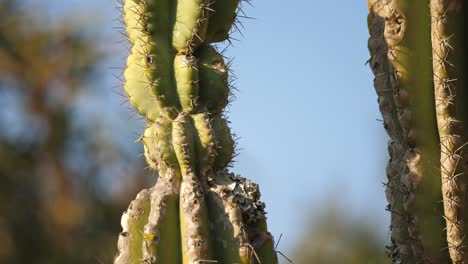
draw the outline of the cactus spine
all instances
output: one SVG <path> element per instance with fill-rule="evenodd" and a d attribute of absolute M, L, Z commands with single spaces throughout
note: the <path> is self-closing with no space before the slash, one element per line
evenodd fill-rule
<path fill-rule="evenodd" d="M 140 192 L 122 217 L 123 231 L 120 235 L 118 245 L 119 251 L 114 263 L 157 263 L 161 264 L 176 263 L 192 264 L 201 263 L 249 264 L 253 263 L 276 264 L 277 258 L 273 246 L 273 238 L 267 230 L 264 204 L 259 200 L 260 196 L 258 186 L 250 181 L 228 172 L 226 168 L 231 163 L 234 153 L 234 141 L 222 112 L 228 102 L 229 91 L 228 69 L 221 54 L 210 43 L 226 40 L 238 8 L 238 0 L 217 1 L 207 0 L 124 0 L 123 5 L 123 14 L 129 41 L 133 45 L 127 61 L 124 87 L 130 102 L 147 121 L 147 127 L 141 139 L 144 145 L 146 159 L 150 167 L 160 173 L 155 187 Z"/>
<path fill-rule="evenodd" d="M 467 13 L 466 2 L 458 0 L 368 0 L 370 12 L 368 22 L 370 35 L 369 48 L 371 54 L 370 65 L 375 75 L 374 85 L 377 92 L 379 105 L 384 121 L 384 126 L 390 138 L 389 146 L 390 158 L 387 168 L 388 183 L 386 192 L 391 218 L 392 244 L 388 247 L 390 255 L 395 263 L 467 263 L 466 226 L 467 222 L 466 201 L 466 187 L 467 155 L 464 150 L 467 141 L 468 91 L 466 80 L 466 59 L 464 51 L 466 44 L 466 25 L 464 19 Z"/>

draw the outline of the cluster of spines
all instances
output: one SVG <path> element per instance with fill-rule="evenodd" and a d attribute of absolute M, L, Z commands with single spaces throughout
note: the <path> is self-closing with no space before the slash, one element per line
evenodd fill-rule
<path fill-rule="evenodd" d="M 228 39 L 231 22 L 237 19 L 236 12 L 237 0 L 227 2 L 200 0 L 190 0 L 174 2 L 169 0 L 157 1 L 141 0 L 140 2 L 134 1 L 124 1 L 123 6 L 123 15 L 127 28 L 127 34 L 133 46 L 127 62 L 128 67 L 125 72 L 125 90 L 129 96 L 129 100 L 136 110 L 148 120 L 153 122 L 161 113 L 173 120 L 180 112 L 193 113 L 207 111 L 213 114 L 220 114 L 228 102 L 231 90 L 229 68 L 224 61 L 224 57 L 209 42 L 214 41 L 222 41 Z M 200 89 L 205 83 L 212 86 L 208 88 Z"/>
<path fill-rule="evenodd" d="M 236 196 L 228 187 L 235 181 L 228 177 L 225 169 L 233 161 L 235 142 L 222 112 L 228 103 L 231 90 L 229 68 L 222 55 L 209 43 L 223 41 L 228 38 L 232 23 L 237 19 L 238 0 L 224 1 L 194 0 L 124 0 L 123 5 L 123 14 L 127 34 L 132 47 L 124 74 L 125 80 L 124 88 L 131 103 L 147 122 L 147 127 L 141 140 L 144 144 L 146 160 L 151 168 L 159 172 L 158 182 L 149 192 L 143 191 L 131 205 L 139 210 L 129 209 L 122 221 L 124 231 L 119 240 L 119 254 L 114 263 L 199 263 L 208 262 L 249 264 L 254 263 L 277 263 L 272 237 L 267 231 L 263 208 L 255 207 L 259 197 L 249 200 L 253 203 L 251 209 L 260 217 L 250 219 L 248 224 L 244 222 L 247 212 L 237 205 Z M 142 238 L 132 239 L 135 231 L 134 221 L 143 234 Z M 216 225 L 209 224 L 214 220 Z"/>
<path fill-rule="evenodd" d="M 463 123 L 459 121 L 462 114 L 466 96 L 458 95 L 461 86 L 458 74 L 462 71 L 460 51 L 465 48 L 460 44 L 460 15 L 464 9 L 462 1 L 452 0 L 369 0 L 369 28 L 371 35 L 368 46 L 372 56 L 370 62 L 376 78 L 374 84 L 379 96 L 379 105 L 390 140 L 389 146 L 390 158 L 387 168 L 388 181 L 387 186 L 387 198 L 392 218 L 392 244 L 389 249 L 395 263 L 445 263 L 449 258 L 452 263 L 462 263 L 466 262 L 465 249 L 464 207 L 465 203 L 465 180 L 462 165 L 465 136 L 461 134 Z M 437 204 L 442 198 L 443 210 Z M 429 15 L 420 10 L 428 10 Z M 452 47 L 458 44 L 457 51 Z M 443 218 L 446 226 L 443 230 Z"/>

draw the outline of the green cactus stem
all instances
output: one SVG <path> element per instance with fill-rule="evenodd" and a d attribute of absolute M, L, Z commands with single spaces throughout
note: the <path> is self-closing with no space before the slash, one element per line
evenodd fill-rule
<path fill-rule="evenodd" d="M 227 40 L 232 25 L 236 18 L 239 0 L 220 1 L 194 0 L 125 0 L 123 6 L 125 23 L 129 40 L 133 47 L 127 61 L 124 87 L 130 102 L 148 123 L 141 139 L 145 150 L 144 154 L 149 166 L 160 174 L 155 187 L 140 192 L 122 218 L 123 231 L 120 236 L 118 246 L 119 252 L 113 263 L 157 263 L 161 264 L 176 263 L 190 264 L 201 263 L 250 264 L 254 263 L 271 264 L 278 263 L 272 236 L 267 229 L 264 205 L 260 200 L 259 186 L 226 170 L 234 156 L 235 144 L 223 112 L 227 104 L 230 91 L 228 69 L 223 57 L 211 43 Z"/>
<path fill-rule="evenodd" d="M 390 158 L 387 168 L 388 183 L 386 192 L 391 216 L 392 243 L 389 247 L 389 253 L 395 263 L 464 263 L 468 262 L 466 242 L 466 186 L 467 156 L 464 152 L 467 139 L 467 98 L 468 93 L 465 78 L 466 73 L 464 49 L 466 45 L 466 25 L 462 15 L 467 13 L 466 3 L 458 0 L 368 0 L 370 12 L 368 19 L 370 36 L 369 49 L 371 54 L 370 65 L 375 75 L 374 85 L 377 92 L 379 105 L 384 121 L 384 126 L 390 138 L 389 148 Z"/>

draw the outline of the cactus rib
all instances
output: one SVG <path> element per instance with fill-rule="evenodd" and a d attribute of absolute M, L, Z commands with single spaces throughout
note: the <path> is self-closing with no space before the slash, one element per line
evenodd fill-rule
<path fill-rule="evenodd" d="M 444 217 L 446 221 L 447 231 L 447 238 L 449 253 L 453 263 L 465 263 L 466 259 L 463 250 L 465 246 L 464 237 L 465 224 L 462 214 L 462 209 L 465 205 L 464 193 L 466 185 L 462 179 L 463 173 L 461 169 L 461 153 L 463 146 L 461 135 L 462 127 L 456 115 L 455 100 L 458 88 L 456 73 L 449 68 L 453 62 L 453 47 L 451 46 L 452 38 L 456 33 L 454 29 L 458 26 L 453 22 L 455 16 L 459 16 L 461 9 L 457 1 L 441 0 L 430 0 L 431 19 L 431 31 L 433 62 L 434 87 L 437 123 L 441 148 L 440 156 L 442 185 L 442 193 L 444 209 Z"/>

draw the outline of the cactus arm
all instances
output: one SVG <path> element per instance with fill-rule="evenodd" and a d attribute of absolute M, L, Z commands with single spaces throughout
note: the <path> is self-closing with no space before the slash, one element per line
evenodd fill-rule
<path fill-rule="evenodd" d="M 265 264 L 277 264 L 276 253 L 273 248 L 273 239 L 267 230 L 263 203 L 259 202 L 258 186 L 246 180 L 233 179 L 226 169 L 234 155 L 235 144 L 223 112 L 228 102 L 229 91 L 228 70 L 222 55 L 209 42 L 226 38 L 236 15 L 238 0 L 213 1 L 205 0 L 124 0 L 124 19 L 132 49 L 125 72 L 125 88 L 130 102 L 146 120 L 147 126 L 141 140 L 144 145 L 144 155 L 150 167 L 159 172 L 160 177 L 151 191 L 149 202 L 151 208 L 137 228 L 133 228 L 130 233 L 140 232 L 138 242 L 131 244 L 138 253 L 138 263 L 179 263 L 190 264 L 212 262 L 231 264 L 251 264 L 257 262 Z M 125 263 L 129 258 L 136 259 L 128 254 L 119 254 L 118 261 Z M 122 239 L 122 245 L 128 240 Z"/>
<path fill-rule="evenodd" d="M 450 256 L 453 263 L 465 263 L 466 259 L 464 252 L 465 244 L 464 240 L 465 222 L 462 215 L 462 209 L 465 205 L 465 181 L 459 176 L 463 176 L 461 154 L 463 149 L 462 134 L 462 125 L 457 114 L 455 101 L 459 87 L 456 70 L 452 70 L 452 67 L 461 67 L 455 64 L 454 57 L 458 51 L 453 51 L 453 42 L 460 38 L 456 31 L 460 21 L 456 17 L 461 15 L 461 2 L 449 0 L 430 0 L 430 6 L 432 21 L 431 26 L 434 90 L 436 106 L 436 115 L 441 147 L 440 158 L 441 165 L 442 193 L 444 209 L 444 217 L 446 221 L 447 240 Z"/>
<path fill-rule="evenodd" d="M 391 157 L 387 169 L 388 176 L 400 173 L 403 193 L 403 200 L 390 179 L 387 188 L 387 197 L 392 218 L 392 225 L 398 221 L 401 227 L 405 226 L 395 214 L 402 203 L 414 259 L 404 259 L 401 254 L 406 245 L 395 237 L 401 236 L 401 228 L 392 230 L 392 253 L 396 254 L 394 261 L 405 263 L 450 263 L 459 264 L 468 262 L 468 249 L 465 241 L 468 217 L 466 189 L 466 175 L 468 171 L 468 155 L 465 148 L 468 141 L 468 119 L 467 59 L 465 49 L 467 45 L 467 7 L 465 1 L 455 0 L 369 0 L 368 4 L 371 11 L 369 28 L 371 35 L 369 46 L 372 56 L 371 67 L 376 76 L 375 86 L 379 96 L 379 103 L 387 132 L 391 139 L 389 150 Z M 394 104 L 378 91 L 388 83 L 381 78 L 386 58 L 390 62 L 390 66 L 395 71 L 389 78 L 393 94 Z M 387 58 L 380 56 L 382 48 L 374 29 L 385 20 L 384 38 L 388 47 Z M 404 167 L 396 164 L 403 151 Z M 402 136 L 398 135 L 395 124 L 400 126 Z M 397 109 L 397 119 L 392 112 L 392 106 Z M 436 204 L 441 200 L 441 209 Z"/>
<path fill-rule="evenodd" d="M 417 261 L 423 263 L 440 261 L 446 258 L 446 252 L 439 250 L 444 247 L 443 226 L 439 213 L 440 187 L 440 182 L 437 169 L 439 162 L 436 158 L 439 151 L 436 122 L 434 116 L 435 111 L 431 78 L 431 65 L 426 61 L 431 55 L 430 42 L 421 40 L 430 39 L 430 17 L 420 11 L 428 8 L 426 0 L 404 1 L 396 1 L 371 1 L 371 7 L 375 13 L 385 19 L 385 37 L 388 47 L 388 58 L 395 70 L 393 86 L 393 91 L 398 113 L 398 120 L 403 131 L 406 148 L 404 156 L 406 167 L 401 179 L 405 191 L 403 205 L 407 219 L 412 248 Z"/>

